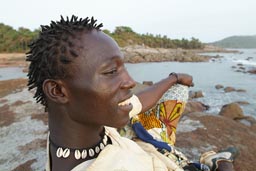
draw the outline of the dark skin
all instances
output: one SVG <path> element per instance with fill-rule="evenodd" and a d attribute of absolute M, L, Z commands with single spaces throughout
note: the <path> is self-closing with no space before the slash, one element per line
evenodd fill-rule
<path fill-rule="evenodd" d="M 47 101 L 49 116 L 49 127 L 51 140 L 60 146 L 65 147 L 82 149 L 93 146 L 100 141 L 100 134 L 103 130 L 103 126 L 108 126 L 118 128 L 125 126 L 129 121 L 129 112 L 132 108 L 131 104 L 123 106 L 117 105 L 132 96 L 131 89 L 135 86 L 135 82 L 128 73 L 124 65 L 123 59 L 123 55 L 120 51 L 118 46 L 114 40 L 100 31 L 94 30 L 88 33 L 82 33 L 80 36 L 81 39 L 76 41 L 76 45 L 84 47 L 79 52 L 79 57 L 75 59 L 70 69 L 74 75 L 70 78 L 57 80 L 49 79 L 44 81 L 43 88 Z M 139 92 L 137 95 L 142 103 L 142 112 L 146 111 L 156 103 L 166 90 L 179 81 L 179 83 L 189 86 L 192 86 L 192 77 L 186 74 L 178 74 L 178 79 L 174 76 L 170 76 L 151 86 L 142 92 Z M 77 160 L 71 156 L 66 159 L 56 157 L 56 148 L 50 145 L 52 171 L 63 170 L 61 171 L 70 170 L 83 161 Z"/>

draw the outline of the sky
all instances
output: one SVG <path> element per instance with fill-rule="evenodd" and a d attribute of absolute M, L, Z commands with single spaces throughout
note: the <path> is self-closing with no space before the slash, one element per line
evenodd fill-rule
<path fill-rule="evenodd" d="M 60 19 L 60 15 L 67 16 L 76 15 L 84 18 L 94 16 L 98 21 L 104 25 L 103 29 L 107 29 L 112 32 L 118 26 L 129 26 L 136 32 L 142 34 L 150 33 L 156 35 L 156 34 L 165 35 L 172 39 L 187 39 L 196 38 L 205 43 L 217 41 L 230 36 L 239 35 L 256 35 L 256 0 L 90 0 L 45 0 L 41 1 L 35 0 L 2 0 L 0 4 L 0 22 L 13 27 L 15 30 L 22 26 L 31 30 L 38 29 L 41 25 L 45 25 L 49 24 L 51 20 L 55 21 Z"/>

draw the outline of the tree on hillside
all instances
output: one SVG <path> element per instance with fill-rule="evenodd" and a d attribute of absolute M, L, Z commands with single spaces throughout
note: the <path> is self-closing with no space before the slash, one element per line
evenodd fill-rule
<path fill-rule="evenodd" d="M 0 23 L 0 52 L 24 52 L 28 49 L 28 45 L 31 41 L 36 38 L 40 30 L 30 31 L 29 29 L 22 27 L 21 27 L 17 30 L 13 29 L 11 26 L 5 25 L 2 23 Z"/>
<path fill-rule="evenodd" d="M 117 26 L 112 34 L 109 30 L 102 30 L 116 40 L 118 44 L 122 47 L 130 45 L 143 45 L 154 48 L 175 48 L 194 49 L 203 48 L 204 45 L 197 39 L 192 37 L 190 40 L 184 38 L 181 40 L 168 38 L 166 35 L 163 36 L 159 34 L 155 35 L 149 33 L 143 34 L 139 34 L 133 31 L 131 27 L 125 26 Z M 40 31 L 38 29 L 31 32 L 28 28 L 21 27 L 16 30 L 10 26 L 0 23 L 0 52 L 26 52 L 28 48 L 28 44 L 37 37 Z"/>

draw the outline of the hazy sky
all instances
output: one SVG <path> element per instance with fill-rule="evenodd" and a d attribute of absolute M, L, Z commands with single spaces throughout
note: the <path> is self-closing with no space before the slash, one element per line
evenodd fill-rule
<path fill-rule="evenodd" d="M 103 28 L 113 31 L 116 26 L 128 26 L 138 33 L 148 33 L 166 35 L 171 38 L 185 38 L 189 39 L 193 37 L 197 38 L 203 42 L 210 42 L 222 39 L 229 36 L 238 35 L 256 35 L 256 0 L 90 0 L 40 0 L 2 0 L 0 4 L 0 22 L 11 26 L 16 29 L 21 26 L 33 30 L 41 25 L 47 24 L 52 20 L 58 20 L 60 15 L 67 16 L 74 14 L 80 17 L 93 16 L 105 25 Z"/>

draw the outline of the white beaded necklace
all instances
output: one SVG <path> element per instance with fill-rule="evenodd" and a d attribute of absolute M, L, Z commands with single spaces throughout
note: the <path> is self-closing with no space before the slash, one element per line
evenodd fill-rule
<path fill-rule="evenodd" d="M 77 160 L 84 159 L 82 160 L 87 160 L 91 159 L 96 158 L 103 149 L 109 144 L 111 144 L 111 139 L 105 134 L 105 130 L 100 142 L 99 143 L 92 147 L 81 149 L 74 149 L 65 147 L 61 147 L 57 145 L 49 138 L 50 144 L 51 144 L 56 148 L 57 148 L 56 152 L 56 156 L 59 158 L 64 158 L 64 159 L 69 157 L 72 151 L 73 153 L 74 151 L 74 158 Z"/>

